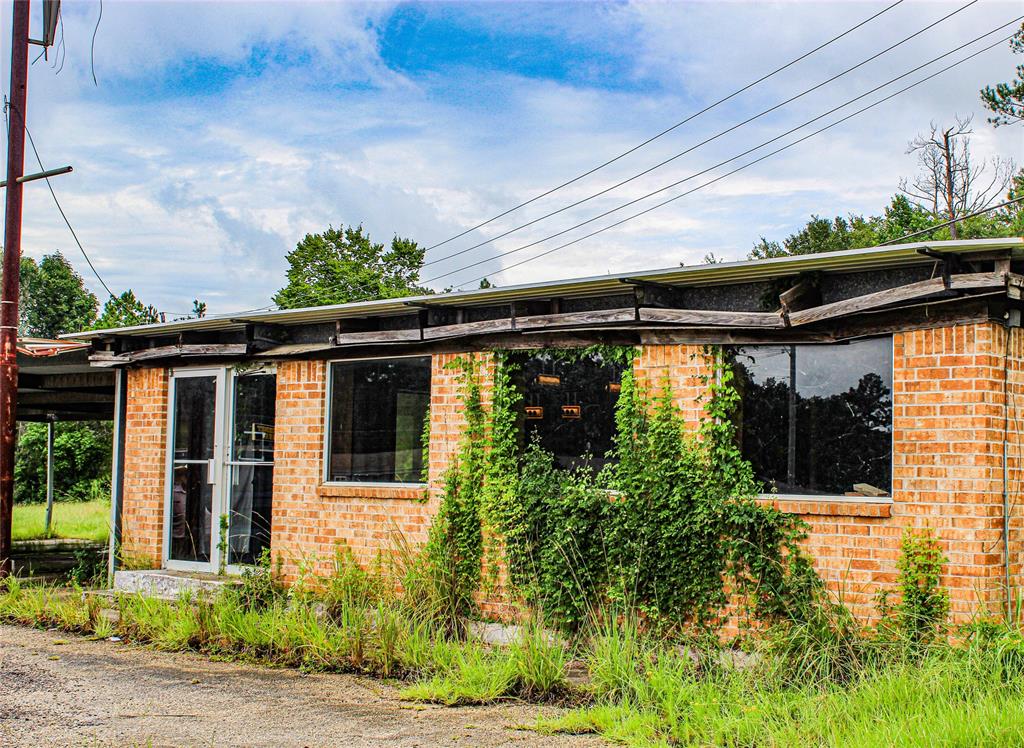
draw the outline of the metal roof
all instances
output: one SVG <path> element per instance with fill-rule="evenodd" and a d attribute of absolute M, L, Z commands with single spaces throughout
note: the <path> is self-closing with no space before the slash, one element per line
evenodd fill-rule
<path fill-rule="evenodd" d="M 622 279 L 635 279 L 682 286 L 716 286 L 759 281 L 809 271 L 853 272 L 929 263 L 935 260 L 919 253 L 921 249 L 968 255 L 1010 249 L 1013 257 L 1024 257 L 1024 237 L 1013 238 L 925 242 L 775 258 L 629 272 L 441 294 L 374 300 L 305 308 L 219 315 L 195 319 L 77 333 L 64 336 L 81 340 L 117 335 L 134 336 L 157 336 L 189 331 L 215 331 L 241 329 L 246 322 L 287 324 L 320 323 L 355 317 L 384 316 L 410 313 L 409 301 L 441 306 L 487 306 L 534 298 L 595 296 L 623 291 Z"/>

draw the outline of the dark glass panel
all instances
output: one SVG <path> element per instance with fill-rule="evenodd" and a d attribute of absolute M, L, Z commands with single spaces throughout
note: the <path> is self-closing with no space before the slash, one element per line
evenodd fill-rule
<path fill-rule="evenodd" d="M 212 486 L 208 480 L 209 462 L 174 464 L 171 504 L 170 558 L 174 560 L 201 562 L 209 562 L 211 548 L 212 504 Z"/>
<path fill-rule="evenodd" d="M 328 480 L 335 481 L 420 482 L 422 473 L 422 432 L 430 401 L 431 359 L 411 358 L 334 363 L 331 372 L 331 427 L 328 454 Z"/>
<path fill-rule="evenodd" d="M 272 374 L 250 374 L 235 377 L 232 461 L 247 461 L 272 462 L 274 458 L 274 435 L 276 392 L 276 376 Z"/>
<path fill-rule="evenodd" d="M 269 548 L 272 510 L 273 476 L 273 465 L 255 463 L 231 466 L 231 510 L 229 519 L 228 564 L 256 564 L 264 549 Z"/>
<path fill-rule="evenodd" d="M 518 384 L 523 395 L 522 416 L 526 438 L 537 438 L 543 448 L 555 455 L 557 465 L 563 468 L 583 466 L 597 471 L 607 463 L 606 453 L 614 446 L 615 426 L 615 405 L 618 399 L 623 368 L 621 364 L 604 361 L 597 353 L 567 362 L 548 353 L 518 358 Z"/>
<path fill-rule="evenodd" d="M 255 564 L 270 543 L 272 508 L 276 394 L 276 375 L 272 373 L 253 373 L 235 375 L 232 422 L 232 460 L 236 463 L 230 467 L 230 499 L 227 562 L 231 564 Z"/>
<path fill-rule="evenodd" d="M 891 338 L 875 338 L 843 344 L 735 347 L 731 352 L 742 402 L 736 419 L 744 457 L 751 461 L 758 478 L 785 494 L 856 494 L 855 485 L 864 484 L 887 493 L 891 492 L 892 355 Z"/>
<path fill-rule="evenodd" d="M 216 378 L 203 376 L 175 378 L 175 417 L 174 460 L 212 460 L 214 448 L 214 430 Z"/>

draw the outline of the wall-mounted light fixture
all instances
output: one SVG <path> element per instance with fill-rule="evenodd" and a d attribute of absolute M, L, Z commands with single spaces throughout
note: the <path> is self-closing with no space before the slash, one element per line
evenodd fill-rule
<path fill-rule="evenodd" d="M 563 405 L 561 408 L 561 416 L 563 419 L 576 420 L 581 418 L 581 405 Z"/>

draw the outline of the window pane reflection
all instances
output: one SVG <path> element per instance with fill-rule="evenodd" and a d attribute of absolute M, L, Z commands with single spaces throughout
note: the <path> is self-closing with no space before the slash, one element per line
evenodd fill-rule
<path fill-rule="evenodd" d="M 558 466 L 564 468 L 585 467 L 595 471 L 600 470 L 608 461 L 606 454 L 614 446 L 615 426 L 615 407 L 620 389 L 623 366 L 603 359 L 599 354 L 586 355 L 568 362 L 547 352 L 532 356 L 519 358 L 519 386 L 523 394 L 522 415 L 526 439 L 537 438 L 544 449 L 554 454 Z"/>
<path fill-rule="evenodd" d="M 272 462 L 274 458 L 274 431 L 276 398 L 276 374 L 250 374 L 236 376 L 234 398 L 234 429 L 232 443 L 232 459 L 238 461 L 249 461 Z"/>
<path fill-rule="evenodd" d="M 767 345 L 735 347 L 730 350 L 742 403 L 736 419 L 743 456 L 751 461 L 758 478 L 785 494 L 832 494 L 867 495 L 891 493 L 892 371 L 892 340 L 888 337 L 857 341 L 846 344 Z"/>
<path fill-rule="evenodd" d="M 422 437 L 425 419 L 430 403 L 431 361 L 428 357 L 333 363 L 331 369 L 331 426 L 328 453 L 328 481 L 420 482 L 422 474 Z"/>
<path fill-rule="evenodd" d="M 211 548 L 212 507 L 212 487 L 208 480 L 209 463 L 175 464 L 173 473 L 170 559 L 174 560 L 204 562 L 209 561 Z"/>
<path fill-rule="evenodd" d="M 233 465 L 231 472 L 231 488 L 228 547 L 228 564 L 256 564 L 265 548 L 269 548 L 270 542 L 271 514 L 273 486 L 273 465 L 255 464 Z"/>
<path fill-rule="evenodd" d="M 196 376 L 175 379 L 175 418 L 174 459 L 182 459 L 209 460 L 213 457 L 216 377 Z"/>

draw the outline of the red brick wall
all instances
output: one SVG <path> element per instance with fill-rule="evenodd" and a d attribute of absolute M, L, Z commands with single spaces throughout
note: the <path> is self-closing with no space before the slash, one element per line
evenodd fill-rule
<path fill-rule="evenodd" d="M 365 487 L 323 483 L 323 465 L 327 362 L 285 362 L 278 365 L 274 488 L 271 548 L 274 555 L 282 555 L 287 576 L 294 579 L 302 566 L 318 574 L 330 573 L 338 544 L 347 545 L 361 563 L 372 564 L 378 552 L 392 548 L 397 530 L 409 544 L 418 545 L 426 541 L 431 520 L 439 502 L 444 473 L 457 447 L 463 423 L 457 370 L 452 367 L 457 355 L 433 355 L 430 411 L 429 500 L 423 488 L 381 485 Z M 483 397 L 488 400 L 491 380 L 490 356 L 480 354 Z"/>
<path fill-rule="evenodd" d="M 1009 468 L 1012 507 L 1011 554 L 1014 584 L 1024 584 L 1024 503 L 1020 499 L 1024 473 L 1024 435 L 1019 416 L 1024 405 L 1024 334 L 1013 331 L 1009 359 L 1005 359 L 1006 333 L 997 323 L 978 323 L 894 335 L 894 424 L 893 503 L 846 501 L 779 501 L 779 507 L 803 516 L 812 529 L 806 545 L 828 586 L 864 620 L 874 616 L 874 595 L 894 583 L 900 537 L 905 527 L 930 527 L 936 532 L 950 561 L 943 582 L 950 588 L 955 619 L 964 621 L 981 603 L 997 610 L 1005 598 L 1002 560 L 1002 439 L 1006 383 L 1010 391 Z M 458 355 L 433 355 L 428 500 L 420 487 L 322 485 L 327 362 L 294 361 L 279 363 L 272 550 L 283 556 L 292 579 L 303 562 L 318 573 L 329 572 L 337 543 L 345 542 L 365 564 L 389 544 L 395 528 L 413 545 L 424 542 L 438 504 L 444 474 L 457 447 L 463 423 L 456 371 L 449 366 Z M 129 373 L 124 522 L 126 547 L 159 562 L 162 548 L 166 425 L 167 371 L 145 368 Z M 696 424 L 703 408 L 699 400 L 710 367 L 699 345 L 644 345 L 634 364 L 638 380 L 655 394 L 667 377 L 689 422 Z M 483 399 L 488 402 L 493 373 L 490 354 L 475 354 L 482 363 Z M 1004 362 L 1009 360 L 1010 381 L 1004 380 Z"/>
<path fill-rule="evenodd" d="M 806 547 L 829 588 L 865 621 L 875 618 L 875 595 L 895 583 L 900 539 L 906 527 L 932 528 L 949 559 L 943 582 L 950 590 L 953 620 L 965 621 L 982 605 L 997 611 L 1005 597 L 1002 575 L 1002 463 L 1004 328 L 992 322 L 902 333 L 894 335 L 893 494 L 892 504 L 851 501 L 774 500 L 779 509 L 800 515 L 810 526 Z M 656 393 L 667 374 L 690 423 L 696 425 L 702 413 L 697 399 L 706 387 L 699 378 L 710 370 L 699 345 L 645 346 L 636 363 L 639 379 L 654 384 Z M 1024 581 L 1021 557 L 1024 553 L 1024 505 L 1014 502 L 1011 554 L 1016 585 Z M 1024 473 L 1024 437 L 1017 428 L 1011 428 L 1011 490 L 1017 496 Z M 1024 341 L 1019 330 L 1014 332 L 1011 383 L 1024 404 Z M 1015 414 L 1010 423 L 1020 424 Z"/>
<path fill-rule="evenodd" d="M 130 369 L 128 376 L 125 428 L 124 483 L 124 501 L 122 511 L 122 552 L 126 563 L 157 566 L 161 565 L 164 540 L 164 508 L 165 498 L 167 403 L 169 378 L 167 369 Z"/>
<path fill-rule="evenodd" d="M 704 347 L 699 345 L 642 345 L 634 364 L 637 382 L 646 391 L 648 398 L 662 393 L 667 382 L 673 391 L 675 404 L 680 408 L 687 422 L 696 425 L 700 420 L 704 407 L 702 398 L 706 390 L 706 385 L 702 378 L 710 375 L 712 371 L 712 361 L 704 351 Z"/>

